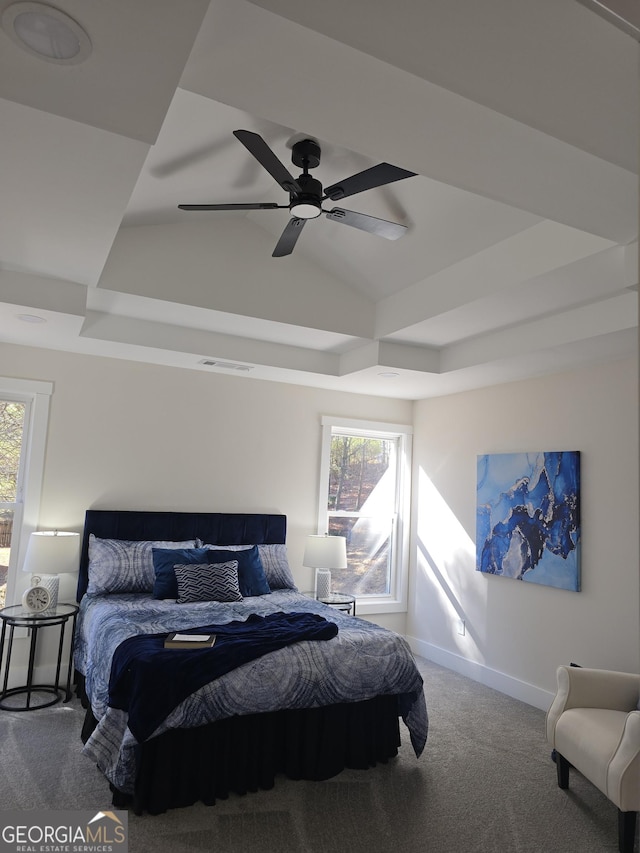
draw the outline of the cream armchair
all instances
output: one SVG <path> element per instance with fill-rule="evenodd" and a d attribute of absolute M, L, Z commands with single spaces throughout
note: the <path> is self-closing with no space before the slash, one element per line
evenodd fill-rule
<path fill-rule="evenodd" d="M 557 671 L 557 693 L 546 717 L 546 738 L 555 750 L 558 784 L 560 788 L 568 788 L 570 767 L 575 768 L 618 807 L 618 836 L 620 853 L 632 853 L 634 846 L 636 815 L 640 806 L 640 675 L 576 667 L 560 666 Z"/>

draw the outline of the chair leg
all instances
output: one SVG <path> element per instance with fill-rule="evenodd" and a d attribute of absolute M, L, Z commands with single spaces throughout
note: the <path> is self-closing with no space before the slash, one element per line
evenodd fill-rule
<path fill-rule="evenodd" d="M 624 812 L 618 809 L 618 839 L 619 853 L 633 853 L 635 839 L 636 819 L 637 813 L 633 811 L 629 812 Z"/>
<path fill-rule="evenodd" d="M 562 789 L 567 789 L 569 786 L 569 772 L 570 764 L 560 753 L 556 751 L 556 763 L 558 786 Z"/>

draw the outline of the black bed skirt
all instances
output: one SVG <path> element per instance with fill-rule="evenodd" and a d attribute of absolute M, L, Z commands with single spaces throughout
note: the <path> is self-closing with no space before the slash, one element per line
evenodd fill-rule
<path fill-rule="evenodd" d="M 140 745 L 135 792 L 132 796 L 113 789 L 113 805 L 119 808 L 129 807 L 137 814 L 159 814 L 171 808 L 188 806 L 200 801 L 207 805 L 214 805 L 217 799 L 226 799 L 230 793 L 244 794 L 273 787 L 278 773 L 297 780 L 324 780 L 336 775 L 346 768 L 366 769 L 397 755 L 400 739 L 397 696 L 380 696 L 366 701 L 306 709 L 297 709 L 234 717 L 192 729 L 171 730 Z M 83 731 L 83 740 L 87 738 L 95 721 L 89 708 Z"/>

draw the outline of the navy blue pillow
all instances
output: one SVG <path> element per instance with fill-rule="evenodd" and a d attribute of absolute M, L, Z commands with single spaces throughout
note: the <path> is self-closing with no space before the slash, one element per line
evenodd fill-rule
<path fill-rule="evenodd" d="M 209 551 L 206 560 L 210 563 L 218 563 L 237 560 L 238 564 L 238 575 L 240 591 L 243 597 L 248 597 L 266 594 L 271 592 L 264 570 L 257 545 L 255 545 L 248 549 L 237 551 L 231 551 L 214 549 Z"/>
<path fill-rule="evenodd" d="M 208 563 L 208 548 L 181 549 L 164 549 L 152 548 L 152 554 L 155 578 L 153 588 L 153 597 L 157 599 L 177 599 L 179 594 L 177 581 L 174 571 L 174 565 L 187 565 Z"/>

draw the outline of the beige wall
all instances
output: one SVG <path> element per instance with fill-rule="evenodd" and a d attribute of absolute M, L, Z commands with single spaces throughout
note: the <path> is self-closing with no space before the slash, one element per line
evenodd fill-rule
<path fill-rule="evenodd" d="M 412 422 L 412 403 L 339 393 L 218 374 L 152 366 L 141 363 L 0 344 L 0 376 L 53 381 L 42 499 L 39 526 L 81 531 L 86 508 L 99 508 L 279 512 L 288 516 L 288 549 L 293 573 L 301 590 L 312 589 L 312 570 L 301 565 L 306 534 L 316 533 L 322 414 L 404 423 Z M 387 614 L 375 619 L 393 630 L 404 631 L 405 614 Z M 72 577 L 62 578 L 60 597 L 73 601 L 76 592 Z M 43 632 L 40 637 L 55 645 L 57 632 Z"/>
<path fill-rule="evenodd" d="M 316 528 L 321 414 L 414 424 L 414 533 L 409 613 L 384 615 L 374 620 L 410 637 L 414 650 L 543 708 L 553 690 L 556 665 L 566 662 L 638 671 L 640 667 L 640 598 L 638 540 L 638 467 L 637 366 L 633 358 L 598 368 L 414 403 L 339 393 L 237 377 L 0 344 L 0 376 L 53 381 L 40 526 L 80 530 L 86 508 L 128 508 L 283 512 L 288 516 L 290 561 L 300 588 L 311 588 L 311 570 L 301 566 L 305 535 Z M 475 505 L 476 457 L 481 452 L 574 449 L 582 451 L 582 592 L 574 593 L 481 575 L 475 571 Z M 466 636 L 457 634 L 457 619 L 466 620 Z M 74 583 L 65 580 L 64 595 L 73 597 Z"/>
<path fill-rule="evenodd" d="M 638 531 L 638 424 L 637 365 L 634 358 L 605 366 L 416 403 L 414 425 L 414 525 L 415 533 L 408 633 L 415 650 L 543 708 L 555 688 L 556 665 L 573 662 L 588 666 L 634 671 L 640 670 L 640 601 Z M 574 593 L 475 572 L 475 496 L 477 454 L 542 450 L 581 450 L 582 564 L 582 592 Z M 458 634 L 458 619 L 466 620 L 466 635 Z"/>

